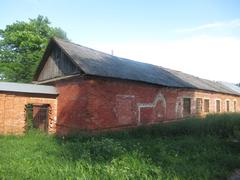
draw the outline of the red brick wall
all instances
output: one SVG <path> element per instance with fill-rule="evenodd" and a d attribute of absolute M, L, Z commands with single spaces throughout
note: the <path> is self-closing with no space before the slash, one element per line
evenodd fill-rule
<path fill-rule="evenodd" d="M 234 112 L 234 101 L 236 101 L 236 111 L 239 112 L 240 110 L 240 97 L 236 96 L 234 96 L 223 94 L 209 92 L 197 91 L 199 92 L 195 92 L 195 101 L 196 99 L 196 98 L 200 97 L 204 99 L 209 99 L 210 101 L 210 113 L 216 113 L 216 100 L 220 100 L 220 106 L 221 112 L 226 112 L 226 100 L 229 100 L 230 104 L 230 112 Z M 204 111 L 203 114 L 205 114 Z"/>
<path fill-rule="evenodd" d="M 40 95 L 26 94 L 0 92 L 0 134 L 23 134 L 25 131 L 26 122 L 26 118 L 25 105 L 30 104 L 49 104 L 50 106 L 48 132 L 51 133 L 55 133 L 56 131 L 56 127 L 57 101 L 55 97 L 49 97 Z"/>
<path fill-rule="evenodd" d="M 57 110 L 58 108 L 57 123 L 57 133 L 64 134 L 70 133 L 74 131 L 76 129 L 80 129 L 84 130 L 84 129 L 88 128 L 88 120 L 90 119 L 90 115 L 87 109 L 88 103 L 88 95 L 89 83 L 81 78 L 78 78 L 74 79 L 69 79 L 58 81 L 54 84 L 58 90 L 59 94 L 58 98 L 58 105 Z"/>
<path fill-rule="evenodd" d="M 58 98 L 58 113 L 57 132 L 61 134 L 66 134 L 81 130 L 96 130 L 112 128 L 118 128 L 128 126 L 136 126 L 142 124 L 156 123 L 158 122 L 176 120 L 184 117 L 183 112 L 183 104 L 182 99 L 185 97 L 191 97 L 191 116 L 195 115 L 196 111 L 196 98 L 198 97 L 210 99 L 210 113 L 215 111 L 215 99 L 217 98 L 222 99 L 222 102 L 229 98 L 232 104 L 233 99 L 237 99 L 238 111 L 240 111 L 239 102 L 240 104 L 239 97 L 203 91 L 197 91 L 185 89 L 180 89 L 168 88 L 137 82 L 122 80 L 92 77 L 90 78 L 79 78 L 64 80 L 56 82 L 56 86 L 60 94 Z M 221 107 L 223 113 L 225 110 L 223 104 Z"/>

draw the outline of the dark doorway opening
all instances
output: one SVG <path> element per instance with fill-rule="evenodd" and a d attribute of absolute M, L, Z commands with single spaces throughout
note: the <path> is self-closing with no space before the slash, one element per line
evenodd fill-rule
<path fill-rule="evenodd" d="M 26 105 L 26 129 L 28 130 L 32 128 L 39 129 L 42 131 L 47 132 L 48 132 L 48 121 L 49 105 L 47 104 L 30 104 Z"/>

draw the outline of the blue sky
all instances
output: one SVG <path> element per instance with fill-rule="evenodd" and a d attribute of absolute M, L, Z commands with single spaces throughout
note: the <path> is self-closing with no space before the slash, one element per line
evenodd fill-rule
<path fill-rule="evenodd" d="M 29 18 L 35 18 L 40 14 L 48 17 L 53 26 L 60 27 L 67 32 L 68 37 L 74 42 L 100 50 L 109 53 L 113 50 L 115 55 L 133 59 L 179 70 L 201 77 L 214 80 L 220 80 L 232 82 L 240 82 L 240 77 L 236 77 L 237 66 L 240 59 L 240 1 L 236 0 L 167 0 L 163 1 L 159 0 L 101 0 L 78 0 L 2 0 L 0 8 L 0 29 L 18 20 L 25 21 Z"/>

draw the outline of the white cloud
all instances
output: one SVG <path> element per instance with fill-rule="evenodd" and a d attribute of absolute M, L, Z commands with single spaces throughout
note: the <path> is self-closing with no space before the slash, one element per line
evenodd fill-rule
<path fill-rule="evenodd" d="M 88 44 L 87 46 L 109 53 L 111 53 L 112 48 L 114 51 L 114 55 L 140 61 L 162 66 L 178 70 L 207 79 L 216 80 L 226 81 L 236 83 L 240 82 L 239 70 L 240 64 L 240 55 L 239 51 L 240 47 L 240 39 L 238 38 L 227 37 L 215 38 L 204 36 L 206 37 L 198 37 L 168 42 L 141 42 L 135 43 L 131 42 L 122 44 Z"/>
<path fill-rule="evenodd" d="M 196 27 L 188 28 L 177 29 L 176 32 L 194 32 L 196 31 L 207 30 L 221 28 L 231 28 L 240 27 L 240 19 L 236 19 L 234 20 L 221 22 L 217 22 L 201 25 Z"/>

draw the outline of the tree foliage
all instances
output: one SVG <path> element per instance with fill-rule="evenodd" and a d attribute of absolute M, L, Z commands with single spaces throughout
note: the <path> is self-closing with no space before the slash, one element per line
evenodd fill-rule
<path fill-rule="evenodd" d="M 0 79 L 5 81 L 22 82 L 31 82 L 37 66 L 43 54 L 48 42 L 51 37 L 55 36 L 63 39 L 67 39 L 66 33 L 60 28 L 51 27 L 48 18 L 39 15 L 36 19 L 29 19 L 29 22 L 23 22 L 18 21 L 10 25 L 7 25 L 4 30 L 0 29 Z"/>

